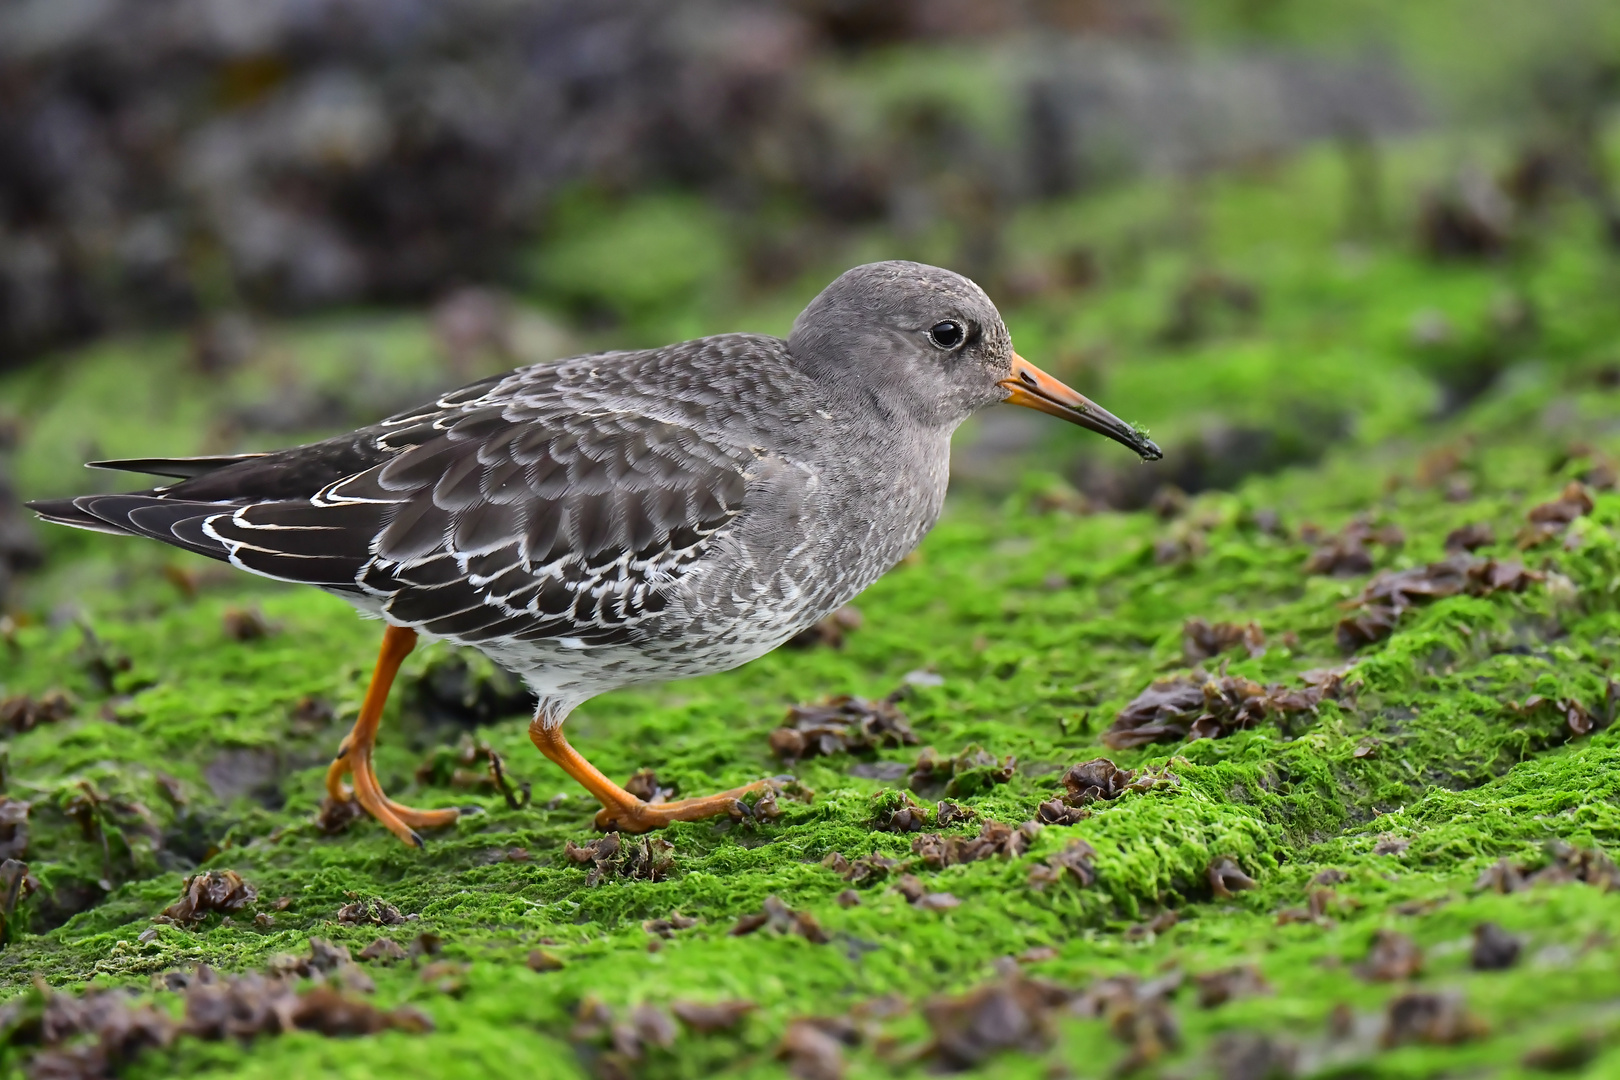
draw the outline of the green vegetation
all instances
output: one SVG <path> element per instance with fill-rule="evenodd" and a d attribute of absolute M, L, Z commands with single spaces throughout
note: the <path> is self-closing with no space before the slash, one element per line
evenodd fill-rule
<path fill-rule="evenodd" d="M 1087 512 L 1069 483 L 1110 470 L 1133 478 L 1116 447 L 1052 426 L 1007 490 L 965 489 L 922 549 L 857 600 L 865 621 L 835 647 L 783 650 L 733 673 L 593 700 L 568 723 L 573 743 L 613 777 L 653 768 L 660 784 L 694 795 L 785 770 L 768 743 L 788 706 L 844 693 L 878 699 L 896 690 L 919 744 L 805 758 L 791 768 L 813 799 L 783 795 L 777 819 L 672 827 L 673 864 L 663 880 L 588 876 L 565 848 L 590 842 L 593 805 L 532 750 L 510 686 L 481 659 L 430 646 L 409 658 L 382 731 L 378 775 L 400 802 L 484 809 L 411 852 L 369 820 L 328 836 L 315 825 L 325 765 L 360 703 L 378 634 L 335 598 L 276 586 L 139 542 L 51 532 L 47 568 L 23 584 L 0 646 L 3 695 L 72 694 L 72 713 L 10 738 L 4 794 L 29 803 L 27 863 L 39 887 L 18 906 L 0 980 L 26 1001 L 36 973 L 54 988 L 129 986 L 178 1013 L 158 975 L 203 962 L 222 972 L 258 971 L 317 936 L 351 948 L 436 933 L 453 968 L 367 964 L 379 1005 L 414 1004 L 437 1028 L 342 1041 L 299 1032 L 243 1044 L 184 1038 L 127 1066 L 124 1076 L 782 1076 L 782 1037 L 796 1018 L 862 1016 L 849 1076 L 926 1075 L 927 1001 L 998 980 L 997 960 L 1076 992 L 1112 975 L 1200 974 L 1253 963 L 1272 991 L 1201 1009 L 1191 982 L 1168 998 L 1180 1035 L 1058 1010 L 1048 1044 L 986 1056 L 976 1076 L 1106 1076 L 1134 1054 L 1144 1075 L 1219 1076 L 1240 1032 L 1292 1047 L 1301 1074 L 1338 1076 L 1529 1075 L 1555 1059 L 1620 1066 L 1620 901 L 1603 877 L 1500 893 L 1475 881 L 1503 858 L 1530 871 L 1572 858 L 1549 841 L 1602 850 L 1620 843 L 1620 738 L 1609 666 L 1620 641 L 1620 499 L 1614 473 L 1620 266 L 1583 203 L 1554 204 L 1497 260 L 1437 263 L 1414 240 L 1415 192 L 1444 175 L 1441 153 L 1413 145 L 1386 161 L 1385 217 L 1371 235 L 1346 242 L 1345 166 L 1333 151 L 1187 188 L 1147 185 L 1025 212 L 1002 239 L 1027 287 L 1006 306 L 1019 351 L 1156 432 L 1170 470 L 1201 454 L 1206 492 L 1146 512 Z M 25 424 L 15 471 L 27 496 L 79 488 L 84 456 L 192 452 L 223 438 L 264 446 L 298 434 L 211 430 L 210 419 L 287 391 L 334 398 L 353 415 L 445 378 L 424 321 L 408 316 L 357 316 L 271 331 L 255 360 L 222 376 L 196 376 L 177 340 L 107 343 L 12 378 L 0 396 Z M 733 260 L 675 200 L 613 211 L 581 201 L 535 275 L 550 299 L 613 310 L 620 341 L 741 327 L 779 332 L 829 266 L 743 308 L 702 290 Z M 930 831 L 972 837 L 990 819 L 1017 827 L 1060 792 L 1063 769 L 1102 755 L 1162 781 L 1091 805 L 1084 821 L 1044 827 L 1021 855 L 908 871 L 961 903 L 911 904 L 894 888 L 905 868 L 852 884 L 828 856 L 911 858 L 914 836 L 878 830 L 924 746 L 947 758 L 972 745 L 1018 765 L 1005 784 L 985 765 L 966 804 L 979 819 Z M 1299 690 L 1305 671 L 1351 663 L 1336 700 L 1220 738 L 1109 751 L 1101 738 L 1117 712 L 1158 679 L 1187 673 L 1182 627 L 1192 619 L 1260 625 L 1264 654 L 1232 648 L 1202 669 Z M 1345 655 L 1335 629 L 1371 576 L 1307 573 L 1311 550 L 1360 515 L 1405 537 L 1368 548 L 1379 572 L 1439 561 L 1451 530 L 1485 523 L 1497 538 L 1477 551 L 1542 575 L 1521 592 L 1461 593 L 1410 608 L 1389 636 Z M 639 1062 L 615 1057 L 590 1001 L 625 1019 L 634 1005 L 744 1000 L 758 1005 L 733 1031 L 644 1039 Z M 187 927 L 152 922 L 198 868 L 236 871 L 259 892 L 256 906 Z M 1461 994 L 1468 1019 L 1414 1026 L 1414 1042 L 1380 1046 L 1389 1002 L 1405 993 Z M 534 798 L 517 809 L 489 785 L 452 786 L 461 739 L 485 740 Z M 1530 509 L 1584 479 L 1595 505 L 1537 547 L 1514 549 Z M 1392 983 L 1357 973 L 1378 931 L 1408 934 L 1426 954 L 1421 973 Z M 1516 967 L 1473 971 L 1470 932 L 1485 921 L 1523 939 Z M 728 931 L 772 897 L 814 918 L 824 934 Z M 617 268 L 559 252 L 597 252 L 604 236 L 653 255 L 620 296 Z M 1030 879 L 1079 839 L 1092 847 L 1095 881 Z M 419 919 L 385 926 L 338 922 L 340 907 L 377 899 Z M 1225 857 L 1256 884 L 1218 897 L 1208 871 Z M 913 254 L 899 242 L 867 237 L 859 255 Z M 698 922 L 660 935 L 643 924 L 679 913 Z M 3 1053 L 16 1071 L 31 1049 L 13 1041 Z M 532 971 L 535 948 L 562 964 Z"/>

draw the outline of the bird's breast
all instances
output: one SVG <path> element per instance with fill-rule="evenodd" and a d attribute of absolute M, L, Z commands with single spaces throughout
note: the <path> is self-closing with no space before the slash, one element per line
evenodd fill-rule
<path fill-rule="evenodd" d="M 948 481 L 949 439 L 853 438 L 835 431 L 816 447 L 762 456 L 753 470 L 746 513 L 718 541 L 692 580 L 688 601 L 681 606 L 697 620 L 711 623 L 748 622 L 751 633 L 763 631 L 774 646 L 850 600 L 913 550 L 939 518 Z"/>

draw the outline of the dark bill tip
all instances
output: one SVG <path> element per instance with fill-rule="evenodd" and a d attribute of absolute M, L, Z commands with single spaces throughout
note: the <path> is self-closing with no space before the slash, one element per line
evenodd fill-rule
<path fill-rule="evenodd" d="M 1010 390 L 1006 402 L 1050 414 L 1107 437 L 1133 450 L 1145 461 L 1162 460 L 1163 452 L 1148 436 L 1146 431 L 1122 420 L 1015 353 L 1013 357 L 1013 374 L 998 384 Z"/>

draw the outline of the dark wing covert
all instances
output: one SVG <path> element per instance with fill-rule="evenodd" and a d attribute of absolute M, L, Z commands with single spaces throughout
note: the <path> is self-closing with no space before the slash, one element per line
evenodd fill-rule
<path fill-rule="evenodd" d="M 742 508 L 754 452 L 706 438 L 683 424 L 612 409 L 562 413 L 495 400 L 488 392 L 501 380 L 486 380 L 353 435 L 201 470 L 193 478 L 140 494 L 83 496 L 33 505 L 45 518 L 80 527 L 148 536 L 236 564 L 255 573 L 370 598 L 396 621 L 461 641 L 564 639 L 582 646 L 634 641 L 641 622 L 665 608 L 670 587 Z M 164 475 L 192 466 L 144 459 L 126 464 Z"/>

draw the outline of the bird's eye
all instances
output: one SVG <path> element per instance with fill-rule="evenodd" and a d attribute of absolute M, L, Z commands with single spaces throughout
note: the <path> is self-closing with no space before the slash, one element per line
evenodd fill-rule
<path fill-rule="evenodd" d="M 950 350 L 960 345 L 965 340 L 965 334 L 961 325 L 954 321 L 947 320 L 938 323 L 931 327 L 928 333 L 933 344 L 942 349 Z"/>

